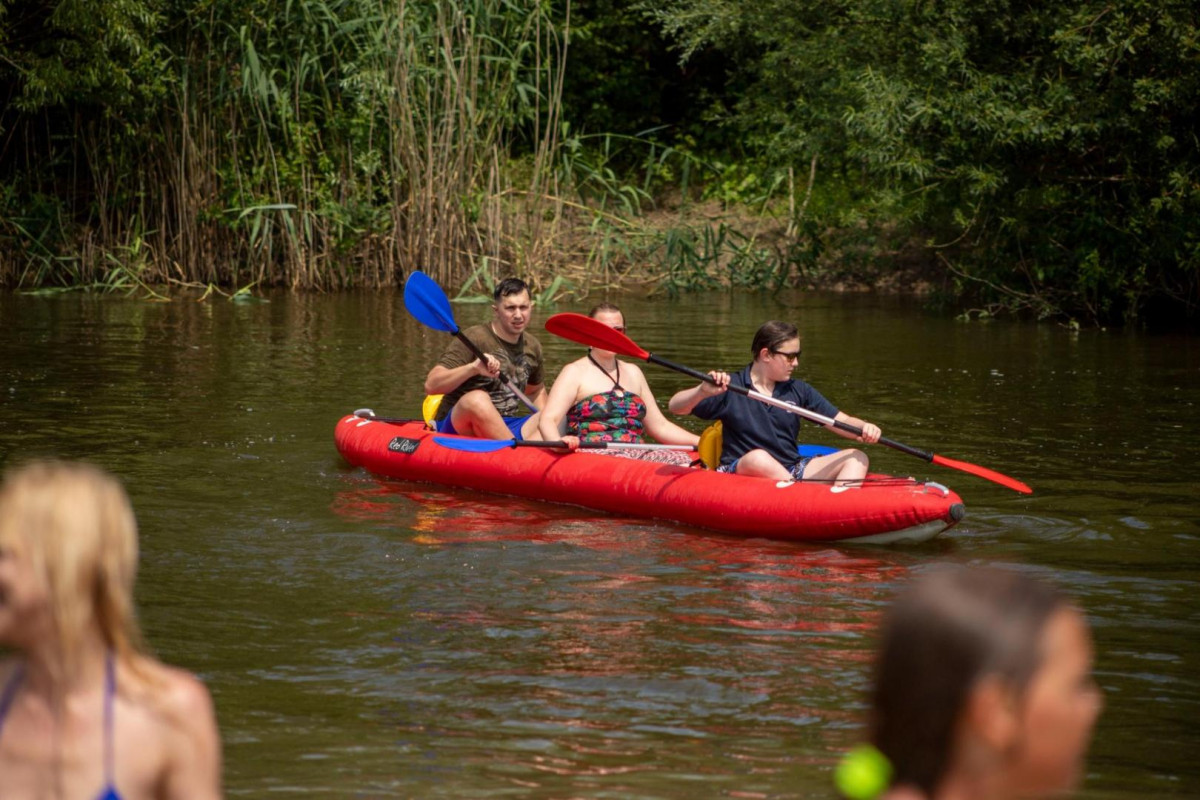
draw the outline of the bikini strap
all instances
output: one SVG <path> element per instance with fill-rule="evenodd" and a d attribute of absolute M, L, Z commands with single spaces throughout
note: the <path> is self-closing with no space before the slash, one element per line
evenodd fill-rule
<path fill-rule="evenodd" d="M 613 381 L 615 388 L 621 390 L 622 392 L 627 391 L 619 384 L 619 360 L 614 358 L 615 369 L 616 373 L 616 379 L 593 357 L 590 348 L 586 355 L 589 360 L 608 377 Z"/>
<path fill-rule="evenodd" d="M 106 658 L 106 672 L 104 706 L 104 764 L 106 785 L 111 788 L 114 784 L 115 770 L 114 721 L 113 707 L 116 690 L 116 683 L 115 666 L 113 654 L 109 652 Z"/>

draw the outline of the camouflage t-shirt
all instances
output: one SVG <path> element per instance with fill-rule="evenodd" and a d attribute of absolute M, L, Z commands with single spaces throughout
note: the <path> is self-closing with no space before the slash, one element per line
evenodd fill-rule
<path fill-rule="evenodd" d="M 544 383 L 542 349 L 539 341 L 527 332 L 523 332 L 517 343 L 511 344 L 497 337 L 488 323 L 464 329 L 462 333 L 484 353 L 493 355 L 500 361 L 502 374 L 523 392 L 527 385 L 540 385 Z M 500 414 L 506 417 L 519 417 L 531 412 L 499 379 L 475 375 L 465 381 L 454 390 L 446 394 L 440 405 L 436 417 L 442 420 L 462 395 L 477 388 L 487 391 Z M 475 357 L 462 342 L 455 338 L 437 363 L 449 370 L 476 361 Z"/>

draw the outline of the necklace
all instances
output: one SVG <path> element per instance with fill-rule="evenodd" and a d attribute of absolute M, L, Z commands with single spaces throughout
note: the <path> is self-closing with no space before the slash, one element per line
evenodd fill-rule
<path fill-rule="evenodd" d="M 608 377 L 613 380 L 615 386 L 620 386 L 619 379 L 619 362 L 614 355 L 613 366 L 613 370 L 609 370 L 597 361 L 589 350 L 587 354 L 587 358 Z M 612 376 L 615 371 L 615 378 Z"/>

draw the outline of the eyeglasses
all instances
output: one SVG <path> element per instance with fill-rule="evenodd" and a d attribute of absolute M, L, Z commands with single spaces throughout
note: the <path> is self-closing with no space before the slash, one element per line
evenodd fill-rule
<path fill-rule="evenodd" d="M 798 361 L 803 351 L 799 349 L 793 352 L 786 352 L 772 349 L 770 352 L 775 355 L 783 356 L 787 361 Z"/>
<path fill-rule="evenodd" d="M 625 326 L 621 325 L 610 326 L 612 330 L 613 330 L 619 333 L 624 333 L 626 330 Z"/>

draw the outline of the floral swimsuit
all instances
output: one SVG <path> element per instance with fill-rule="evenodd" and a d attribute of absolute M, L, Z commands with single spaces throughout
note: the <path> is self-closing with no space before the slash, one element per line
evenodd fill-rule
<path fill-rule="evenodd" d="M 614 388 L 610 392 L 593 394 L 580 400 L 571 407 L 567 414 L 567 433 L 579 437 L 581 441 L 601 441 L 627 443 L 643 443 L 644 421 L 647 410 L 645 402 L 641 397 L 624 389 L 619 382 L 619 362 L 617 362 L 615 379 L 588 353 L 588 359 L 613 380 Z M 590 450 L 586 452 L 681 466 L 691 466 L 692 457 L 687 452 L 664 450 L 638 451 L 618 450 Z"/>
<path fill-rule="evenodd" d="M 616 379 L 612 377 L 589 353 L 588 358 L 614 382 L 614 389 L 605 393 L 598 393 L 581 399 L 570 408 L 567 414 L 567 434 L 578 436 L 581 441 L 595 442 L 600 441 L 632 443 L 643 442 L 644 420 L 646 413 L 645 402 L 638 396 L 624 389 L 619 382 L 619 361 L 616 365 Z"/>

